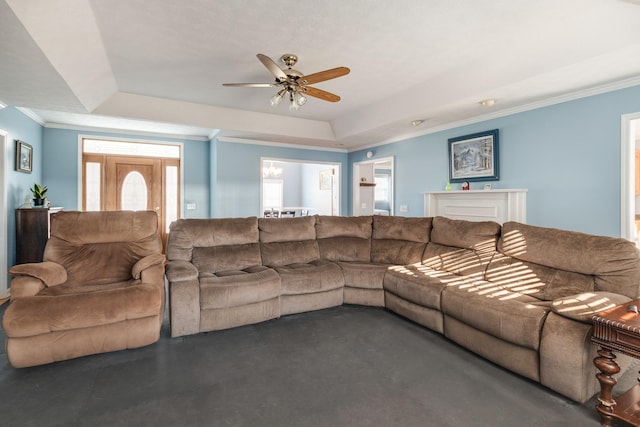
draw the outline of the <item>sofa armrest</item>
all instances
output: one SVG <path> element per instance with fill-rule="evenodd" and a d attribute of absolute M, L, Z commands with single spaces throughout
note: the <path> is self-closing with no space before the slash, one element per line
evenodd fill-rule
<path fill-rule="evenodd" d="M 132 268 L 132 277 L 135 279 L 140 279 L 143 271 L 151 267 L 160 265 L 164 265 L 166 259 L 163 254 L 151 254 L 137 261 Z"/>
<path fill-rule="evenodd" d="M 59 285 L 65 283 L 67 280 L 67 274 L 66 270 L 62 265 L 49 261 L 44 261 L 46 262 L 21 264 L 13 266 L 9 271 L 9 274 L 15 277 L 26 276 L 40 280 L 45 286 L 49 287 Z"/>
<path fill-rule="evenodd" d="M 599 291 L 586 292 L 570 296 L 555 299 L 552 303 L 552 310 L 559 315 L 574 320 L 589 324 L 591 324 L 593 315 L 597 313 L 631 301 L 631 298 L 621 294 Z"/>
<path fill-rule="evenodd" d="M 196 267 L 191 262 L 179 260 L 175 260 L 167 263 L 166 268 L 166 276 L 170 282 L 179 282 L 184 281 L 197 280 L 199 276 L 199 273 Z"/>

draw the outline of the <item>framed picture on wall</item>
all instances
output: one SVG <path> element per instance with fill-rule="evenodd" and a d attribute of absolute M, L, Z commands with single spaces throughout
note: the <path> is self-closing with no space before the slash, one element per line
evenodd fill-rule
<path fill-rule="evenodd" d="M 478 181 L 499 180 L 499 133 L 498 129 L 472 134 L 454 138 L 448 139 L 449 149 L 449 160 L 450 182 Z"/>
<path fill-rule="evenodd" d="M 330 190 L 332 185 L 332 183 L 333 169 L 327 169 L 325 170 L 321 170 L 319 173 L 319 189 L 322 190 Z"/>
<path fill-rule="evenodd" d="M 33 150 L 32 146 L 23 141 L 16 140 L 16 164 L 15 166 L 17 171 L 28 173 L 32 173 Z"/>

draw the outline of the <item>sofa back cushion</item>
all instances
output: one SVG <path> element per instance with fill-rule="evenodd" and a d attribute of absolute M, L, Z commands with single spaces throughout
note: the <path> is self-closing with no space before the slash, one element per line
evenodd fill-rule
<path fill-rule="evenodd" d="M 321 259 L 333 261 L 357 261 L 370 262 L 371 258 L 371 248 L 372 216 L 366 216 L 348 217 L 328 216 L 316 216 L 316 232 Z"/>
<path fill-rule="evenodd" d="M 497 254 L 492 260 L 487 268 L 485 275 L 485 280 L 495 284 L 499 287 L 510 291 L 533 296 L 541 300 L 551 301 L 559 298 L 595 290 L 595 285 L 593 276 L 558 269 L 522 260 L 501 254 Z"/>
<path fill-rule="evenodd" d="M 415 218 L 392 216 L 383 216 L 375 215 L 373 219 L 371 250 L 371 261 L 375 263 L 395 264 L 402 265 L 412 264 L 421 262 L 426 245 L 429 241 L 432 225 L 432 217 L 423 217 Z"/>
<path fill-rule="evenodd" d="M 132 267 L 139 260 L 148 255 L 162 253 L 162 242 L 157 232 L 158 222 L 156 213 L 152 211 L 116 211 L 94 212 L 61 211 L 52 216 L 51 223 L 50 238 L 46 244 L 43 259 L 61 264 L 67 271 L 67 284 L 71 286 L 80 285 L 95 285 L 120 282 L 132 279 Z"/>
<path fill-rule="evenodd" d="M 260 253 L 259 240 L 258 221 L 256 217 L 243 218 L 189 219 L 179 219 L 171 224 L 167 248 L 167 257 L 169 261 L 180 260 L 192 262 L 200 272 L 206 272 L 215 273 L 219 271 L 242 270 L 255 265 L 261 265 L 262 261 Z"/>
<path fill-rule="evenodd" d="M 429 243 L 427 244 L 423 258 L 423 263 L 433 269 L 446 271 L 462 275 L 470 275 L 483 274 L 486 267 L 496 253 L 496 247 L 501 225 L 490 221 L 475 222 L 471 221 L 449 219 L 444 217 L 434 217 L 432 223 L 432 230 Z"/>
<path fill-rule="evenodd" d="M 560 270 L 593 276 L 595 291 L 604 291 L 622 294 L 632 298 L 640 297 L 640 252 L 633 242 L 618 238 L 599 236 L 564 230 L 534 226 L 513 222 L 508 222 L 503 225 L 502 235 L 497 248 L 504 254 L 520 260 L 538 264 Z"/>
<path fill-rule="evenodd" d="M 319 259 L 319 253 L 315 227 L 316 218 L 311 216 L 289 218 L 260 218 L 258 222 L 262 259 L 263 266 L 282 266 L 299 263 L 307 263 Z"/>

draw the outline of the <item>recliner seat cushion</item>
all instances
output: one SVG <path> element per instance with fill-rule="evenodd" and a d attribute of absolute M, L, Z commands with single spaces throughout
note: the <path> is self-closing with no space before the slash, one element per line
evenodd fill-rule
<path fill-rule="evenodd" d="M 242 271 L 229 271 L 218 274 L 200 274 L 200 303 L 201 309 L 215 309 L 233 307 L 265 301 L 279 297 L 281 292 L 281 284 L 279 275 L 272 269 L 263 266 L 259 266 Z"/>
<path fill-rule="evenodd" d="M 524 347 L 535 350 L 539 349 L 542 327 L 545 319 L 551 308 L 545 305 L 537 305 L 538 301 L 536 298 L 511 292 L 484 281 L 479 281 L 461 286 L 451 286 L 444 289 L 442 293 L 442 310 L 444 314 L 454 318 L 463 323 L 505 341 Z"/>
<path fill-rule="evenodd" d="M 328 291 L 338 289 L 344 287 L 344 277 L 342 271 L 338 265 L 332 262 L 324 260 L 317 260 L 309 263 L 296 263 L 285 266 L 278 266 L 273 268 L 279 273 L 281 280 L 282 291 L 281 295 L 290 295 L 309 294 Z"/>

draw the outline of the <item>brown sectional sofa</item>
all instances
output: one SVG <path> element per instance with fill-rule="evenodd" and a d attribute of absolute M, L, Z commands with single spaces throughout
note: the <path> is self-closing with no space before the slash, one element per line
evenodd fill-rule
<path fill-rule="evenodd" d="M 625 240 L 515 223 L 471 222 L 442 218 L 415 218 L 376 216 L 350 217 L 313 216 L 296 218 L 182 219 L 172 224 L 168 243 L 166 272 L 170 285 L 172 337 L 256 323 L 286 315 L 346 304 L 356 304 L 383 307 L 441 334 L 495 363 L 542 384 L 580 403 L 595 395 L 597 383 L 592 362 L 597 350 L 590 342 L 592 314 L 640 296 L 640 254 L 634 244 Z M 624 368 L 629 363 L 622 355 L 618 360 Z"/>

